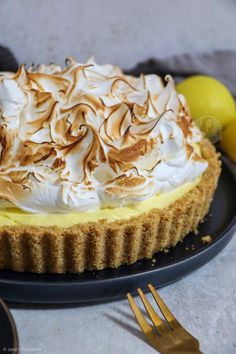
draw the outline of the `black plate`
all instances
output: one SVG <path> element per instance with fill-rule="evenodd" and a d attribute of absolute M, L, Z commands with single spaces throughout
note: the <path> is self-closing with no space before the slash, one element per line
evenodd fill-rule
<path fill-rule="evenodd" d="M 14 352 L 12 353 L 18 354 L 18 338 L 16 329 L 14 321 L 5 303 L 0 299 L 0 354 L 10 352 Z"/>
<path fill-rule="evenodd" d="M 88 303 L 99 301 L 113 300 L 124 296 L 128 291 L 133 292 L 138 287 L 146 287 L 147 283 L 151 282 L 159 288 L 175 281 L 200 267 L 217 255 L 227 244 L 232 238 L 236 223 L 236 205 L 235 201 L 236 187 L 236 181 L 235 172 L 232 166 L 227 160 L 223 162 L 223 169 L 218 188 L 215 194 L 209 215 L 206 220 L 200 227 L 198 235 L 190 234 L 183 241 L 173 248 L 167 253 L 157 253 L 152 260 L 139 261 L 132 265 L 128 266 L 122 266 L 117 269 L 108 269 L 94 272 L 86 271 L 79 275 L 73 274 L 56 275 L 48 274 L 41 275 L 26 273 L 18 273 L 10 271 L 0 271 L 0 296 L 8 301 L 28 303 L 44 303 L 48 304 L 63 303 Z M 213 241 L 207 245 L 203 245 L 200 238 L 205 235 L 212 235 Z"/>

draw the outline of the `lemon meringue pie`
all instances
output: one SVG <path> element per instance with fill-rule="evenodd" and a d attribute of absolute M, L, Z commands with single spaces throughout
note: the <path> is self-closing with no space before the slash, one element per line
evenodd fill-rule
<path fill-rule="evenodd" d="M 184 97 L 177 94 L 172 76 L 166 76 L 164 82 L 156 75 L 143 75 L 136 77 L 126 75 L 117 67 L 110 65 L 98 65 L 92 58 L 85 64 L 78 63 L 70 57 L 65 68 L 55 65 L 30 67 L 28 71 L 22 65 L 16 73 L 0 72 L 0 159 L 0 267 L 20 271 L 63 273 L 68 272 L 80 272 L 86 269 L 99 269 L 133 263 L 139 259 L 152 257 L 154 253 L 174 245 L 191 231 L 195 230 L 208 211 L 217 183 L 220 172 L 220 162 L 213 146 L 203 136 L 192 120 Z"/>

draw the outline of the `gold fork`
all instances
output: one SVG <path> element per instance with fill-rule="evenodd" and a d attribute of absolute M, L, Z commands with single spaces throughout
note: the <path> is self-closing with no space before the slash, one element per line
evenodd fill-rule
<path fill-rule="evenodd" d="M 148 287 L 151 292 L 154 299 L 166 320 L 162 319 L 156 312 L 146 297 L 141 289 L 137 289 L 139 295 L 154 326 L 154 327 L 149 324 L 139 309 L 130 293 L 127 294 L 129 303 L 134 315 L 142 331 L 151 345 L 159 352 L 165 354 L 188 354 L 193 353 L 204 354 L 199 349 L 199 341 L 186 330 L 182 326 L 175 318 L 153 286 L 149 283 Z"/>

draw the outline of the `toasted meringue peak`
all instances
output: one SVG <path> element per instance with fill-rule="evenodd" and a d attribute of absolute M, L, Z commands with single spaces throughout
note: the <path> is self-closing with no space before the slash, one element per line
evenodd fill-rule
<path fill-rule="evenodd" d="M 5 206 L 6 202 L 23 210 L 36 213 L 63 213 L 75 210 L 84 211 L 108 207 L 119 207 L 133 204 L 159 194 L 168 192 L 187 182 L 192 182 L 204 172 L 208 163 L 200 157 L 193 147 L 203 139 L 201 133 L 191 120 L 185 98 L 177 94 L 172 76 L 167 76 L 164 83 L 157 75 L 143 75 L 136 77 L 125 75 L 120 68 L 110 65 L 98 65 L 92 57 L 84 65 L 69 57 L 65 69 L 56 64 L 33 66 L 27 71 L 24 66 L 20 67 L 17 73 L 0 73 L 0 198 Z"/>

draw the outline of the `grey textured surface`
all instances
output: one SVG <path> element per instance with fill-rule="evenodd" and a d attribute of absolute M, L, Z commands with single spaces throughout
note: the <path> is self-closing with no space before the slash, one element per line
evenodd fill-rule
<path fill-rule="evenodd" d="M 121 301 L 84 307 L 74 307 L 50 309 L 11 309 L 19 331 L 21 353 L 30 352 L 48 354 L 68 354 L 72 353 L 87 354 L 151 354 L 156 352 L 145 342 L 143 335 L 134 321 L 126 300 Z M 235 270 L 236 262 L 236 236 L 225 250 L 212 261 L 194 273 L 178 282 L 160 290 L 161 295 L 182 324 L 200 340 L 202 351 L 206 354 L 236 354 L 236 274 Z"/>
<path fill-rule="evenodd" d="M 196 1 L 182 0 L 175 1 L 171 0 L 93 0 L 88 1 L 78 0 L 0 0 L 0 43 L 9 46 L 13 51 L 20 62 L 30 63 L 49 62 L 53 61 L 62 63 L 66 56 L 72 55 L 83 61 L 94 53 L 100 62 L 107 62 L 116 63 L 125 68 L 131 67 L 137 62 L 153 56 L 162 57 L 185 52 L 193 53 L 202 51 L 206 52 L 218 49 L 236 49 L 236 4 L 235 0 L 200 0 Z"/>

